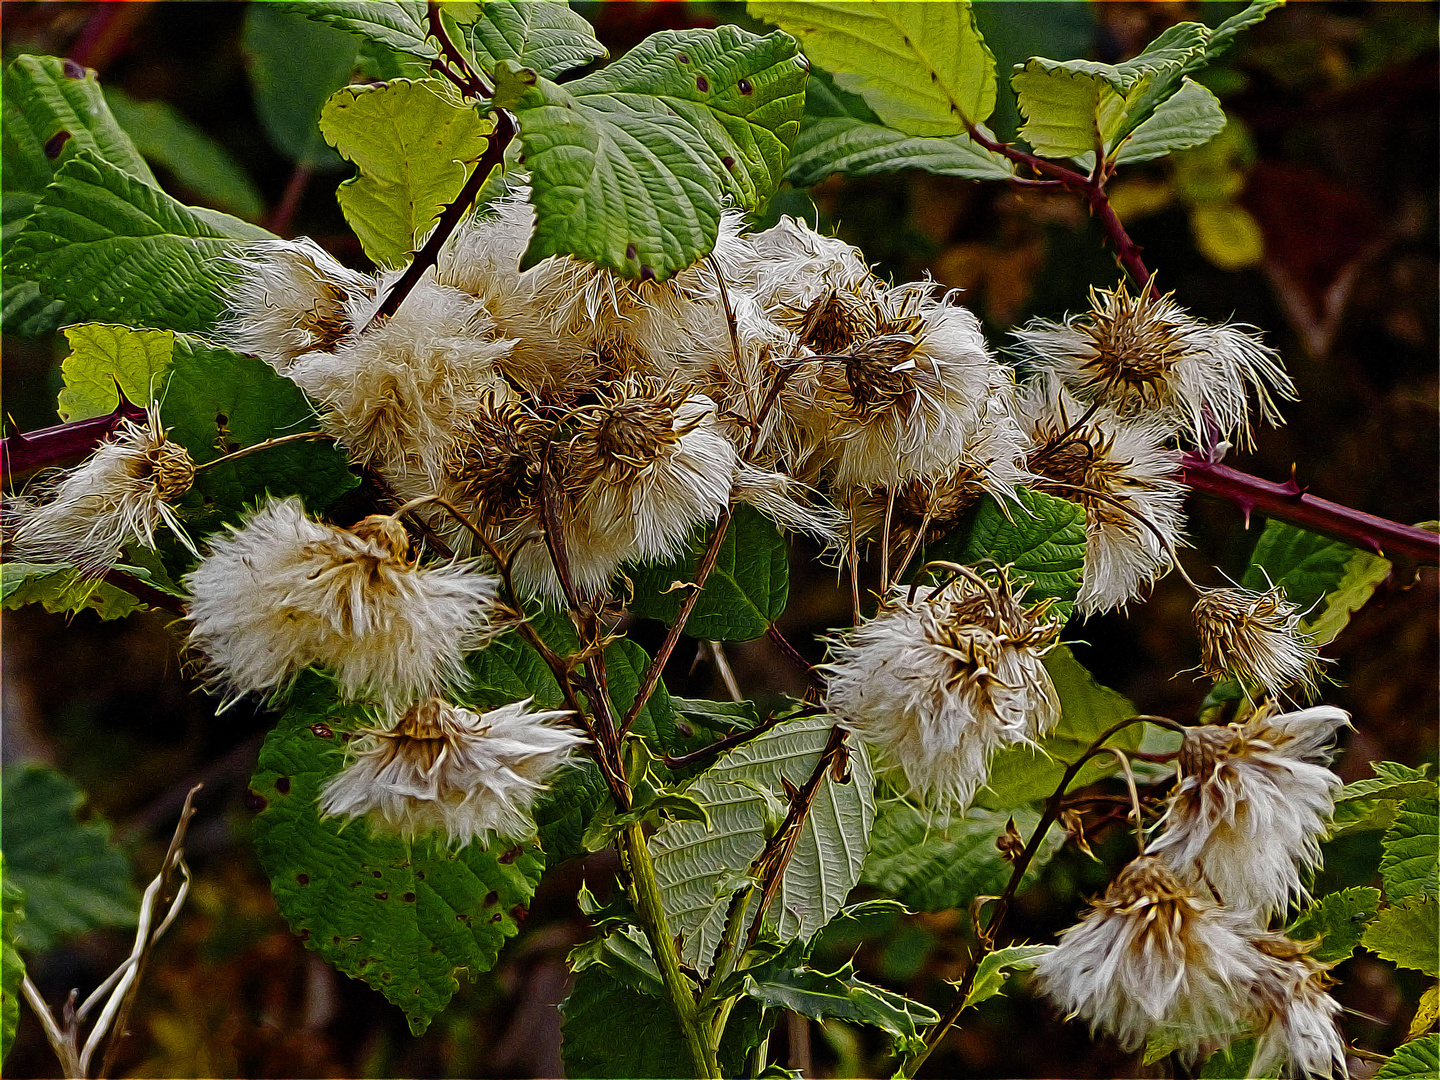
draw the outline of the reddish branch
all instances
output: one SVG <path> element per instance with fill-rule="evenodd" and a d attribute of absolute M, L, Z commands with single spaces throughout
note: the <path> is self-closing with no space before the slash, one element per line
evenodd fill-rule
<path fill-rule="evenodd" d="M 30 432 L 10 435 L 0 442 L 0 476 L 11 478 L 45 467 L 56 465 L 89 453 L 126 419 L 138 423 L 146 419 L 146 410 L 128 400 L 121 390 L 118 404 L 111 413 Z"/>

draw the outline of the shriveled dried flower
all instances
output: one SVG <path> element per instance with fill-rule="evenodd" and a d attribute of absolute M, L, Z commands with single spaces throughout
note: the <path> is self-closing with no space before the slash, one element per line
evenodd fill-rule
<path fill-rule="evenodd" d="M 1194 610 L 1201 645 L 1201 670 L 1212 679 L 1233 675 L 1245 688 L 1260 687 L 1267 695 L 1277 697 L 1292 690 L 1307 698 L 1314 693 L 1321 660 L 1313 638 L 1300 629 L 1301 613 L 1287 600 L 1284 588 L 1277 585 L 1263 592 L 1237 588 L 1202 589 Z"/>

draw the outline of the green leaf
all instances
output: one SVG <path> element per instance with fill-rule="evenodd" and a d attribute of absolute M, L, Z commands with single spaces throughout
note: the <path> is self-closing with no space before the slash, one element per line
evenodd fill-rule
<path fill-rule="evenodd" d="M 1367 887 L 1351 887 L 1330 894 L 1313 903 L 1285 932 L 1296 941 L 1320 940 L 1311 954 L 1315 959 L 1327 963 L 1338 963 L 1349 958 L 1360 941 L 1366 924 L 1380 908 L 1380 890 Z"/>
<path fill-rule="evenodd" d="M 1375 1075 L 1375 1080 L 1432 1080 L 1440 1071 L 1440 1033 L 1433 1033 L 1402 1044 Z"/>
<path fill-rule="evenodd" d="M 573 1077 L 616 1078 L 679 1078 L 693 1075 L 689 1056 L 670 1002 L 635 990 L 618 981 L 609 966 L 596 963 L 579 972 L 569 997 L 559 1006 L 562 1018 L 562 1053 L 566 1074 Z M 773 1025 L 773 1014 L 765 1018 L 759 1005 L 744 999 L 732 1009 L 717 1056 L 723 1076 L 743 1076 L 746 1058 Z"/>
<path fill-rule="evenodd" d="M 345 86 L 326 102 L 320 118 L 320 130 L 344 157 L 359 166 L 359 175 L 342 183 L 338 192 L 340 206 L 368 257 L 379 266 L 394 268 L 406 263 L 425 240 L 444 207 L 457 197 L 473 164 L 485 150 L 494 123 L 483 119 L 441 80 L 396 80 L 381 86 Z"/>
<path fill-rule="evenodd" d="M 133 140 L 146 159 L 169 170 L 178 184 L 207 204 L 250 221 L 259 220 L 265 209 L 261 195 L 247 174 L 227 151 L 169 104 L 158 100 L 139 102 L 118 89 L 111 87 L 105 89 L 105 98 L 116 119 Z"/>
<path fill-rule="evenodd" d="M 1085 510 L 1079 504 L 1024 487 L 1015 489 L 1019 505 L 986 497 L 962 524 L 925 553 L 924 557 L 977 565 L 986 560 L 1011 569 L 1014 581 L 1027 585 L 1026 601 L 1032 604 L 1047 598 L 1055 600 L 1055 612 L 1063 619 L 1068 618 L 1081 583 L 1085 548 Z"/>
<path fill-rule="evenodd" d="M 433 59 L 439 56 L 438 48 L 428 40 L 427 6 L 424 0 L 301 0 L 291 3 L 275 3 L 274 7 L 359 35 L 393 49 L 426 59 Z"/>
<path fill-rule="evenodd" d="M 528 267 L 551 255 L 572 254 L 627 276 L 666 279 L 713 249 L 722 206 L 729 200 L 742 209 L 754 210 L 778 188 L 802 112 L 805 68 L 792 39 L 781 32 L 761 38 L 729 25 L 713 30 L 662 31 L 602 70 L 562 87 L 506 60 L 496 68 L 496 105 L 516 110 L 538 223 L 521 266 Z"/>
<path fill-rule="evenodd" d="M 1096 683 L 1089 673 L 1063 645 L 1050 652 L 1044 661 L 1062 703 L 1062 717 L 1054 729 L 1039 740 L 1039 750 L 1021 745 L 1001 751 L 993 758 L 987 785 L 976 798 L 978 804 L 1009 810 L 1052 795 L 1068 764 L 1078 759 L 1099 734 L 1116 722 L 1137 715 L 1134 705 L 1120 693 Z M 1111 755 L 1099 755 L 1083 767 L 1070 786 L 1074 790 L 1119 771 Z M 1136 749 L 1142 737 L 1143 725 L 1137 724 L 1118 732 L 1107 744 L 1124 749 Z"/>
<path fill-rule="evenodd" d="M 797 186 L 810 186 L 836 173 L 852 176 L 866 176 L 909 169 L 972 180 L 1005 180 L 1013 176 L 1013 167 L 1000 155 L 986 150 L 963 135 L 946 138 L 911 137 L 883 126 L 845 118 L 825 118 L 807 124 L 796 139 L 786 177 Z"/>
<path fill-rule="evenodd" d="M 85 578 L 77 568 L 67 565 L 25 563 L 8 560 L 0 564 L 0 605 L 6 610 L 14 610 L 26 604 L 39 603 L 50 613 L 73 614 L 83 610 L 94 610 L 101 620 L 122 618 L 146 606 L 126 591 L 99 579 Z M 117 569 L 145 580 L 149 576 L 139 567 L 117 565 Z"/>
<path fill-rule="evenodd" d="M 1440 830 L 1437 826 L 1437 800 L 1433 797 L 1426 799 L 1406 799 L 1382 840 L 1383 854 L 1380 869 L 1387 900 L 1392 903 L 1414 896 L 1440 897 L 1440 882 L 1437 878 L 1437 853 L 1440 849 Z"/>
<path fill-rule="evenodd" d="M 608 50 L 597 40 L 589 23 L 563 3 L 491 0 L 479 7 L 478 18 L 462 27 L 465 38 L 478 65 L 487 73 L 493 73 L 499 61 L 512 60 L 549 80 L 608 56 Z"/>
<path fill-rule="evenodd" d="M 1282 585 L 1287 599 L 1303 613 L 1311 612 L 1326 594 L 1340 585 L 1357 550 L 1350 545 L 1271 519 L 1258 540 L 1240 585 L 1247 589 L 1262 591 L 1274 585 Z"/>
<path fill-rule="evenodd" d="M 979 32 L 969 3 L 948 4 L 815 2 L 797 3 L 751 2 L 747 7 L 753 16 L 776 24 L 800 40 L 809 59 L 832 73 L 840 88 L 860 95 L 886 125 L 908 135 L 938 137 L 959 134 L 970 124 L 982 124 L 994 109 L 996 93 L 994 59 Z"/>
<path fill-rule="evenodd" d="M 662 978 L 643 934 L 634 925 L 627 925 L 607 934 L 600 935 L 572 950 L 568 958 L 571 971 L 577 975 L 592 966 L 601 965 L 612 978 L 631 990 L 657 998 L 664 998 L 666 994 Z"/>
<path fill-rule="evenodd" d="M 235 241 L 271 237 L 266 231 L 224 214 L 186 206 L 83 149 L 63 165 L 13 245 L 5 271 L 35 283 L 43 297 L 63 303 L 66 319 L 142 324 L 187 331 L 208 331 L 223 312 L 221 257 L 238 249 Z"/>
<path fill-rule="evenodd" d="M 808 780 L 830 735 L 832 722 L 823 716 L 788 721 L 723 756 L 686 789 L 711 816 L 709 829 L 693 822 L 665 823 L 650 840 L 656 875 L 671 931 L 681 938 L 681 958 L 703 974 L 709 970 L 722 931 L 731 895 L 745 884 L 744 875 L 765 847 L 766 799 L 756 788 L 768 791 L 773 798 L 788 801 L 782 778 L 798 789 Z M 838 912 L 860 875 L 874 817 L 871 768 L 861 743 L 849 740 L 849 781 L 837 784 L 828 774 L 822 779 L 768 916 L 783 940 L 812 936 Z"/>
<path fill-rule="evenodd" d="M 1375 776 L 1346 784 L 1336 799 L 1337 804 L 1362 799 L 1377 798 L 1402 800 L 1423 798 L 1433 795 L 1436 789 L 1436 780 L 1429 776 L 1430 764 L 1425 764 L 1417 769 L 1395 762 L 1383 761 L 1370 763 Z"/>
<path fill-rule="evenodd" d="M 126 857 L 110 843 L 110 826 L 97 816 L 82 822 L 76 816 L 86 797 L 70 781 L 45 766 L 19 765 L 5 769 L 3 780 L 3 849 L 8 880 L 26 895 L 26 920 L 16 928 L 15 939 L 20 948 L 41 953 L 53 948 L 60 937 L 107 926 L 133 926 L 137 908 Z"/>
<path fill-rule="evenodd" d="M 709 729 L 722 735 L 726 735 L 755 727 L 761 722 L 757 706 L 754 701 L 720 701 L 672 697 L 670 701 L 674 712 Z"/>
<path fill-rule="evenodd" d="M 272 4 L 253 4 L 247 11 L 241 44 L 249 60 L 249 74 L 260 124 L 274 147 L 300 166 L 316 170 L 341 169 L 341 159 L 325 144 L 318 127 L 322 106 L 331 95 L 348 83 L 358 52 L 358 45 L 348 33 Z"/>
<path fill-rule="evenodd" d="M 1175 93 L 1158 106 L 1152 115 L 1135 129 L 1120 146 L 1114 158 L 1117 164 L 1138 163 L 1164 156 L 1174 151 L 1203 144 L 1219 133 L 1226 126 L 1226 117 L 1219 101 L 1211 91 L 1187 77 Z"/>
<path fill-rule="evenodd" d="M 1411 896 L 1397 905 L 1384 908 L 1366 928 L 1361 940 L 1363 947 L 1401 968 L 1416 969 L 1432 977 L 1440 975 L 1440 908 L 1440 903 L 1433 896 Z"/>
<path fill-rule="evenodd" d="M 347 822 L 319 816 L 318 799 L 323 783 L 344 765 L 344 737 L 365 719 L 359 707 L 336 704 L 332 687 L 317 675 L 304 677 L 290 707 L 264 742 L 251 784 L 252 799 L 265 805 L 252 824 L 256 849 L 282 914 L 301 939 L 344 973 L 364 980 L 407 1014 L 412 1031 L 419 1035 L 456 992 L 461 971 L 474 975 L 492 968 L 505 939 L 517 933 L 543 868 L 544 856 L 531 844 L 491 852 L 475 842 L 455 851 L 436 835 L 408 842 L 397 835 L 373 832 L 368 821 Z"/>
<path fill-rule="evenodd" d="M 1201 1080 L 1232 1080 L 1239 1077 L 1247 1077 L 1251 1075 L 1250 1065 L 1253 1060 L 1256 1042 L 1253 1038 L 1235 1040 L 1229 1046 L 1217 1051 L 1209 1057 L 1197 1075 Z"/>
<path fill-rule="evenodd" d="M 87 324 L 65 330 L 74 351 L 61 365 L 65 383 L 60 399 L 62 414 L 73 421 L 107 413 L 116 406 L 116 381 L 129 399 L 140 404 L 160 399 L 162 423 L 170 429 L 169 438 L 185 447 L 197 465 L 270 438 L 318 429 L 314 410 L 299 389 L 261 360 L 214 347 L 196 336 L 118 326 Z M 241 510 L 268 490 L 274 495 L 301 494 L 312 512 L 319 512 L 359 481 L 349 470 L 345 454 L 327 441 L 301 441 L 258 452 L 198 473 L 193 486 L 179 502 L 182 516 L 202 533 L 218 526 L 220 520 L 236 520 Z"/>
<path fill-rule="evenodd" d="M 735 510 L 712 571 L 687 624 L 686 633 L 701 640 L 742 641 L 760 637 L 783 613 L 788 599 L 789 577 L 786 544 L 771 521 L 754 509 L 740 504 Z M 694 581 L 696 569 L 709 540 L 712 527 L 701 527 L 691 537 L 688 552 L 672 562 L 630 568 L 627 573 L 631 580 L 633 594 L 628 607 L 633 615 L 674 625 L 687 589 L 683 586 Z"/>
<path fill-rule="evenodd" d="M 1340 579 L 1324 596 L 1319 606 L 1306 620 L 1306 627 L 1318 646 L 1332 641 L 1347 624 L 1353 614 L 1366 604 L 1377 587 L 1387 579 L 1393 564 L 1388 560 L 1361 549 L 1354 549 L 1349 561 L 1345 565 Z"/>
<path fill-rule="evenodd" d="M 995 843 L 1012 818 L 1021 835 L 1027 839 L 1038 824 L 1041 813 L 1027 806 L 1012 812 L 973 808 L 960 819 L 948 822 L 932 822 L 901 799 L 881 803 L 860 881 L 895 896 L 913 911 L 942 911 L 954 908 L 967 909 L 977 896 L 1000 893 L 1013 869 Z M 1037 853 L 1025 880 L 1028 884 L 1063 844 L 1064 832 L 1052 829 Z"/>
<path fill-rule="evenodd" d="M 60 57 L 24 55 L 17 58 L 5 68 L 3 92 L 3 124 L 0 128 L 5 191 L 24 191 L 38 196 L 59 169 L 81 151 L 88 151 L 145 184 L 158 188 L 155 177 L 123 128 L 116 121 L 94 73 Z M 66 71 L 84 72 L 77 78 Z M 12 219 L 7 206 L 6 224 Z"/>
<path fill-rule="evenodd" d="M 834 1019 L 878 1027 L 909 1045 L 918 1039 L 918 1029 L 939 1022 L 939 1014 L 922 1003 L 858 979 L 848 963 L 835 974 L 827 974 L 802 966 L 796 966 L 787 952 L 769 963 L 738 973 L 744 993 L 769 1009 L 786 1009 L 815 1020 Z"/>
<path fill-rule="evenodd" d="M 16 947 L 19 928 L 25 917 L 23 891 L 12 880 L 5 865 L 3 853 L 0 853 L 0 1064 L 6 1058 L 14 1040 L 19 1021 L 21 986 L 25 973 L 25 964 Z"/>
<path fill-rule="evenodd" d="M 1011 972 L 1032 970 L 1044 955 L 1057 947 L 1046 945 L 1016 945 L 994 951 L 986 954 L 981 961 L 970 991 L 967 995 L 965 1003 L 967 1007 L 976 1005 L 1001 993 Z"/>

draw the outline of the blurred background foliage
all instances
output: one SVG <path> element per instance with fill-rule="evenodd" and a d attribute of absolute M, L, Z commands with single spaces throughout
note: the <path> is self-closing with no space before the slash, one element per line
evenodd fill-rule
<path fill-rule="evenodd" d="M 1295 475 L 1316 494 L 1409 523 L 1437 518 L 1437 14 L 1435 4 L 1299 4 L 1274 13 L 1205 77 L 1231 122 L 1210 145 L 1120 173 L 1113 200 L 1163 287 L 1202 317 L 1252 322 L 1283 352 L 1302 397 L 1237 465 L 1273 480 Z M 284 927 L 249 843 L 245 787 L 270 716 L 238 707 L 219 719 L 178 657 L 166 616 L 148 613 L 105 624 L 88 611 L 68 621 L 32 607 L 4 614 L 3 761 L 52 763 L 88 794 L 88 811 L 108 819 L 140 885 L 157 869 L 187 789 L 205 781 L 187 846 L 197 882 L 184 914 L 153 956 L 117 1069 L 133 1076 L 559 1076 L 557 1004 L 568 992 L 564 955 L 588 933 L 573 897 L 582 878 L 603 894 L 615 865 L 607 852 L 553 869 L 499 966 L 462 990 L 422 1039 L 379 994 L 334 972 Z M 366 264 L 336 205 L 335 188 L 350 171 L 314 130 L 321 101 L 345 82 L 422 73 L 343 34 L 259 4 L 4 4 L 3 54 L 56 53 L 98 70 L 114 113 L 174 195 L 251 219 L 287 236 L 310 235 L 351 266 Z M 1119 273 L 1082 205 L 1069 196 L 907 173 L 781 191 L 768 214 L 795 213 L 861 247 L 882 274 L 961 288 L 998 347 L 1016 322 L 1084 307 L 1089 286 L 1113 286 Z M 1348 780 L 1367 775 L 1370 760 L 1434 761 L 1437 723 L 1437 575 L 1401 569 L 1326 652 L 1336 659 L 1326 697 L 1356 716 L 1337 769 Z M 1193 716 L 1205 691 L 1184 672 L 1198 661 L 1187 587 L 1170 579 L 1144 604 L 1070 628 L 1077 657 L 1146 712 Z M 1020 992 L 989 1000 L 931 1060 L 935 1076 L 1134 1076 L 1137 1062 Z M 1003 72 L 1028 55 L 1123 60 L 1176 20 L 1221 21 L 1239 4 L 982 2 L 978 20 Z M 882 915 L 831 931 L 823 955 L 927 1002 L 945 1004 L 964 963 L 969 914 Z M 1016 936 L 1043 941 L 1065 926 L 1129 853 L 1123 827 L 1091 835 L 1095 859 L 1069 845 L 1052 861 L 1010 921 Z M 1346 1033 L 1361 1047 L 1387 1054 L 1405 1035 L 1420 987 L 1362 952 L 1337 970 Z M 6 338 L 3 345 L 4 411 L 12 431 L 54 424 L 63 338 Z M 885 1046 L 845 1025 L 780 1024 L 771 1055 L 820 1076 L 883 1075 Z M 748 20 L 738 4 L 629 2 L 577 4 L 615 57 L 658 29 Z M 52 1003 L 96 985 L 130 948 L 125 930 L 76 935 L 32 958 L 31 975 Z M 1191 499 L 1192 572 L 1211 585 L 1243 568 L 1256 535 L 1232 505 Z M 814 634 L 848 616 L 832 573 L 799 546 L 784 631 L 816 659 Z M 746 694 L 798 689 L 794 672 L 764 639 L 729 650 L 735 675 Z M 1379 862 L 1379 832 L 1331 844 L 1320 880 L 1361 881 Z M 725 697 L 713 665 L 682 647 L 665 676 L 676 694 Z M 14 1077 L 53 1075 L 54 1059 L 27 1011 L 5 1071 Z M 1015 132 L 1014 102 L 1004 94 L 993 124 L 1003 139 Z M 651 626 L 637 625 L 635 638 L 652 649 Z"/>

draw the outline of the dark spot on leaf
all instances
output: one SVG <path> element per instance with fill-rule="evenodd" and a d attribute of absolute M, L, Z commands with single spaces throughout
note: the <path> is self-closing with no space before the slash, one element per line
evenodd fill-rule
<path fill-rule="evenodd" d="M 244 799 L 244 804 L 247 810 L 256 813 L 264 810 L 268 805 L 268 800 L 263 796 L 251 789 L 246 792 Z"/>
<path fill-rule="evenodd" d="M 383 982 L 388 982 L 393 979 L 393 975 L 389 972 L 384 972 L 381 977 Z"/>
<path fill-rule="evenodd" d="M 412 892 L 407 892 L 403 894 L 402 899 L 404 902 L 411 903 L 415 902 L 416 898 L 416 894 Z"/>
<path fill-rule="evenodd" d="M 275 781 L 275 789 L 282 794 L 288 794 L 291 789 L 291 782 L 289 776 L 280 776 Z"/>
<path fill-rule="evenodd" d="M 296 875 L 296 879 L 300 885 L 308 885 L 310 879 L 308 874 L 301 872 Z"/>
<path fill-rule="evenodd" d="M 938 75 L 932 71 L 930 74 L 931 81 L 938 84 Z"/>
<path fill-rule="evenodd" d="M 226 445 L 226 453 L 234 453 L 241 449 L 241 445 L 235 442 L 231 442 Z"/>
<path fill-rule="evenodd" d="M 753 91 L 753 85 L 748 79 L 742 78 L 737 85 L 739 92 L 743 95 L 750 95 Z"/>
<path fill-rule="evenodd" d="M 696 79 L 696 85 L 698 90 L 702 92 L 708 92 L 709 88 L 709 84 L 704 75 L 698 75 Z"/>
<path fill-rule="evenodd" d="M 633 243 L 627 245 L 625 253 L 626 260 L 630 260 L 636 258 L 637 252 L 635 245 Z"/>
<path fill-rule="evenodd" d="M 66 77 L 74 79 L 83 79 L 86 74 L 86 70 L 83 66 L 68 58 L 63 61 L 63 71 Z"/>
<path fill-rule="evenodd" d="M 341 942 L 341 938 L 338 936 L 332 936 L 332 944 L 339 945 Z"/>
<path fill-rule="evenodd" d="M 228 426 L 228 415 L 222 412 L 216 414 L 216 425 L 222 428 Z"/>
<path fill-rule="evenodd" d="M 503 917 L 502 913 L 497 912 L 490 918 L 489 922 L 493 924 L 500 921 Z"/>
<path fill-rule="evenodd" d="M 377 879 L 383 876 L 381 871 L 377 870 L 372 871 L 372 876 Z"/>
<path fill-rule="evenodd" d="M 465 913 L 458 913 L 456 917 L 457 920 L 468 924 L 471 920 L 471 916 Z"/>
<path fill-rule="evenodd" d="M 425 880 L 425 873 L 422 871 L 417 871 L 415 875 L 418 880 Z"/>
<path fill-rule="evenodd" d="M 681 53 L 683 54 L 679 54 L 677 58 L 680 63 L 684 64 L 688 64 L 690 61 L 688 55 Z"/>
<path fill-rule="evenodd" d="M 727 155 L 721 158 L 724 167 L 728 170 L 733 170 L 735 166 L 735 162 L 733 158 Z"/>
<path fill-rule="evenodd" d="M 564 103 L 564 108 L 573 110 L 573 105 L 568 101 Z"/>
<path fill-rule="evenodd" d="M 513 919 L 518 923 L 523 923 L 528 916 L 528 908 L 522 905 L 517 905 L 512 908 L 510 913 Z"/>
<path fill-rule="evenodd" d="M 498 862 L 502 864 L 511 864 L 521 854 L 523 849 L 519 844 L 498 856 Z"/>
<path fill-rule="evenodd" d="M 649 266 L 642 266 L 640 276 L 641 280 L 655 280 L 656 276 L 654 269 Z"/>
<path fill-rule="evenodd" d="M 490 891 L 483 900 L 484 906 L 490 906 L 494 904 L 498 901 L 498 893 L 495 891 Z"/>
<path fill-rule="evenodd" d="M 687 738 L 693 737 L 694 733 L 694 728 L 682 721 L 676 720 L 676 729 L 678 733 Z"/>
<path fill-rule="evenodd" d="M 355 888 L 359 887 L 360 883 L 359 881 L 353 881 L 349 884 L 351 888 Z"/>
<path fill-rule="evenodd" d="M 65 143 L 70 139 L 71 133 L 66 130 L 60 130 L 45 143 L 44 152 L 46 157 L 53 160 L 59 156 Z"/>
<path fill-rule="evenodd" d="M 678 114 L 672 109 L 667 108 L 667 115 L 673 117 L 678 117 Z"/>
<path fill-rule="evenodd" d="M 413 992 L 417 996 L 421 994 L 421 988 L 416 987 Z"/>
<path fill-rule="evenodd" d="M 908 36 L 902 36 L 902 40 L 906 46 L 910 46 L 911 42 Z"/>
<path fill-rule="evenodd" d="M 323 723 L 315 723 L 310 729 L 314 735 L 320 738 L 334 738 L 333 730 Z"/>
<path fill-rule="evenodd" d="M 439 946 L 434 944 L 430 945 L 430 952 L 434 953 L 439 951 Z"/>
<path fill-rule="evenodd" d="M 347 742 L 354 738 L 354 732 L 345 732 L 341 734 L 341 739 L 343 742 Z"/>
<path fill-rule="evenodd" d="M 388 892 L 378 892 L 374 894 L 374 898 L 381 901 L 388 900 L 389 896 Z"/>
<path fill-rule="evenodd" d="M 310 940 L 311 932 L 309 928 L 302 928 L 298 935 L 301 941 Z"/>

